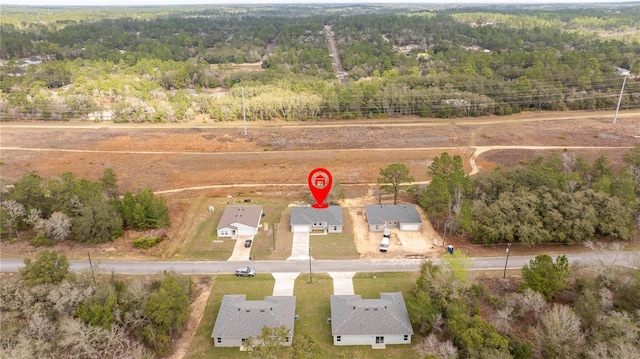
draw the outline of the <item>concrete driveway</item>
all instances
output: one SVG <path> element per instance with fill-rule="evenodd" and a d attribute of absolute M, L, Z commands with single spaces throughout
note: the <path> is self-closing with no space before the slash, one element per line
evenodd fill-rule
<path fill-rule="evenodd" d="M 334 295 L 354 295 L 353 283 L 352 279 L 356 272 L 329 272 L 328 274 L 333 278 Z"/>
<path fill-rule="evenodd" d="M 294 293 L 294 286 L 295 280 L 299 275 L 299 273 L 271 273 L 275 279 L 275 283 L 273 291 L 273 296 L 292 296 Z"/>
<path fill-rule="evenodd" d="M 228 261 L 245 261 L 250 260 L 251 247 L 248 248 L 244 247 L 245 240 L 250 239 L 253 241 L 254 237 L 252 236 L 240 236 L 236 241 L 232 255 L 228 259 Z"/>
<path fill-rule="evenodd" d="M 292 249 L 292 253 L 286 260 L 309 260 L 309 233 L 294 233 L 293 236 Z"/>

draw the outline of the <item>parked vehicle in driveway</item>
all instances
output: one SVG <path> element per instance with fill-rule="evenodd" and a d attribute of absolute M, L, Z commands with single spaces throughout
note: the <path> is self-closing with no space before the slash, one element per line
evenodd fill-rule
<path fill-rule="evenodd" d="M 391 230 L 388 228 L 384 228 L 384 233 L 379 248 L 380 252 L 387 252 L 389 247 Z"/>
<path fill-rule="evenodd" d="M 247 248 L 251 247 L 252 243 L 252 240 L 250 239 L 246 239 L 248 240 L 245 240 L 244 246 Z"/>
<path fill-rule="evenodd" d="M 389 247 L 390 238 L 389 237 L 383 236 L 382 240 L 381 241 L 380 246 L 379 248 L 380 252 L 387 252 Z"/>
<path fill-rule="evenodd" d="M 252 277 L 255 275 L 255 271 L 249 267 L 241 267 L 237 269 L 236 270 L 235 275 L 238 276 L 245 276 Z"/>

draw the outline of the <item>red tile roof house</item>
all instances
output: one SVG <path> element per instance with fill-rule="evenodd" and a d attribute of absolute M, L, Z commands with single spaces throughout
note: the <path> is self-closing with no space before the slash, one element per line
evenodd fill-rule
<path fill-rule="evenodd" d="M 245 206 L 235 206 L 231 205 L 226 207 L 220 220 L 217 227 L 217 236 L 221 238 L 231 238 L 236 239 L 240 236 L 252 236 L 257 234 L 262 216 L 262 206 L 257 205 Z"/>

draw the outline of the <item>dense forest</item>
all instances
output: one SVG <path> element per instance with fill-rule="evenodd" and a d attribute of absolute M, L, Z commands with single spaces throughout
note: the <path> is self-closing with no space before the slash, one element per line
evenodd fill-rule
<path fill-rule="evenodd" d="M 557 358 L 574 359 L 637 358 L 640 354 L 640 332 L 638 312 L 640 305 L 640 272 L 636 269 L 608 265 L 604 262 L 602 266 L 570 265 L 565 256 L 552 257 L 540 254 L 521 269 L 522 278 L 470 280 L 467 276 L 468 258 L 455 254 L 444 258 L 441 266 L 428 262 L 423 264 L 416 284 L 407 304 L 412 322 L 424 336 L 423 349 L 426 354 L 425 359 L 449 359 L 458 358 L 481 359 L 528 359 L 533 358 L 548 359 Z"/>
<path fill-rule="evenodd" d="M 26 259 L 25 266 L 20 269 L 19 279 L 4 278 L 0 291 L 0 329 L 0 357 L 17 359 L 40 358 L 151 358 L 162 357 L 173 350 L 175 339 L 179 337 L 190 314 L 190 304 L 195 296 L 191 277 L 169 272 L 157 275 L 125 279 L 103 273 L 98 267 L 91 273 L 69 273 L 69 260 L 63 255 L 59 255 L 54 251 L 44 250 L 39 252 L 34 260 Z"/>
<path fill-rule="evenodd" d="M 416 116 L 441 117 L 500 115 L 532 110 L 614 109 L 623 83 L 622 68 L 631 71 L 622 99 L 622 108 L 640 107 L 640 84 L 636 77 L 640 70 L 640 31 L 637 20 L 640 16 L 640 5 L 630 4 L 607 7 L 593 6 L 554 7 L 548 6 L 455 7 L 418 5 L 406 6 L 212 6 L 141 8 L 71 8 L 3 7 L 0 44 L 0 120 L 24 119 L 57 120 L 84 118 L 93 111 L 109 111 L 117 122 L 225 121 L 243 119 L 243 108 L 248 121 L 254 120 Z M 341 65 L 347 81 L 339 81 L 337 63 Z M 330 53 L 330 41 L 335 41 L 337 54 Z"/>
<path fill-rule="evenodd" d="M 557 243 L 572 244 L 590 242 L 600 239 L 629 240 L 635 238 L 637 226 L 640 222 L 640 144 L 624 155 L 625 166 L 617 173 L 613 169 L 605 152 L 590 164 L 585 158 L 564 152 L 555 153 L 546 158 L 538 158 L 507 169 L 501 168 L 471 177 L 465 173 L 460 155 L 451 157 L 447 152 L 435 158 L 428 170 L 432 180 L 424 191 L 419 194 L 419 202 L 436 228 L 446 233 L 458 233 L 468 236 L 471 241 L 478 244 L 517 243 L 532 245 L 540 243 Z"/>
<path fill-rule="evenodd" d="M 136 195 L 127 190 L 121 197 L 117 185 L 117 177 L 113 169 L 107 168 L 99 179 L 94 182 L 84 179 L 77 179 L 73 173 L 67 172 L 57 177 L 46 180 L 33 173 L 25 175 L 16 181 L 0 202 L 0 236 L 5 240 L 11 241 L 23 239 L 31 240 L 34 246 L 50 246 L 68 239 L 83 243 L 93 244 L 107 242 L 120 237 L 125 229 L 140 231 L 168 227 L 170 223 L 169 212 L 163 198 L 155 196 L 150 188 L 141 189 Z M 133 241 L 135 247 L 147 248 L 158 243 L 163 238 L 161 229 L 160 234 L 142 237 Z"/>

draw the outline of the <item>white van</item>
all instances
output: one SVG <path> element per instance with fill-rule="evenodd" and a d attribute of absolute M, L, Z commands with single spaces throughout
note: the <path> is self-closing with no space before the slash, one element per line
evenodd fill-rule
<path fill-rule="evenodd" d="M 387 251 L 389 247 L 390 240 L 389 236 L 383 236 L 379 248 L 380 252 L 387 252 Z"/>

